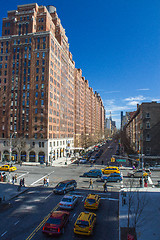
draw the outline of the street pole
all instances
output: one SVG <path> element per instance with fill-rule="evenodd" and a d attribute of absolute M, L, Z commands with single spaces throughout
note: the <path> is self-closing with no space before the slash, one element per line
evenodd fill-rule
<path fill-rule="evenodd" d="M 143 170 L 143 158 L 144 154 L 142 154 L 142 188 L 144 188 L 144 183 Z"/>

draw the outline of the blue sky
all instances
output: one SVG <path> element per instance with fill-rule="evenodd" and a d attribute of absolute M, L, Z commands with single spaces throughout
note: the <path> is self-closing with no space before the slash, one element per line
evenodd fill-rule
<path fill-rule="evenodd" d="M 57 12 L 69 40 L 70 48 L 74 60 L 76 64 L 76 68 L 81 68 L 84 77 L 89 81 L 89 85 L 96 91 L 100 92 L 106 111 L 106 116 L 109 116 L 109 112 L 112 111 L 112 117 L 116 122 L 118 128 L 120 124 L 120 111 L 132 111 L 136 110 L 137 103 L 155 101 L 160 101 L 160 1 L 158 0 L 92 0 L 53 0 L 51 1 L 47 0 L 45 1 L 37 1 L 38 5 L 53 5 L 57 8 Z M 1 4 L 0 19 L 0 33 L 2 25 L 2 18 L 7 16 L 7 11 L 17 9 L 17 5 L 32 3 L 32 1 L 24 0 L 19 1 L 9 0 Z"/>

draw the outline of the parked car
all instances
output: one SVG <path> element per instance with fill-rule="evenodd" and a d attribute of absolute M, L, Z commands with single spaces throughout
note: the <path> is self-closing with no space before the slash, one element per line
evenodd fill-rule
<path fill-rule="evenodd" d="M 140 177 L 138 178 L 142 177 L 142 169 L 138 169 L 140 170 L 135 170 L 131 171 L 128 173 L 128 177 Z M 144 169 L 143 172 L 143 177 L 149 177 L 147 176 L 151 175 L 151 171 L 148 169 Z"/>
<path fill-rule="evenodd" d="M 17 170 L 17 168 L 11 165 L 7 164 L 6 165 L 0 166 L 0 171 L 7 171 L 12 172 Z"/>
<path fill-rule="evenodd" d="M 96 157 L 94 156 L 92 156 L 89 161 L 89 162 L 94 163 L 96 162 Z"/>
<path fill-rule="evenodd" d="M 100 202 L 100 196 L 96 194 L 89 194 L 86 199 L 84 205 L 85 209 L 98 209 Z"/>
<path fill-rule="evenodd" d="M 83 164 L 87 163 L 87 159 L 83 158 L 79 160 L 79 163 Z"/>
<path fill-rule="evenodd" d="M 70 212 L 69 214 L 69 212 L 61 211 L 54 211 L 50 216 L 49 218 L 45 224 L 42 230 L 42 232 L 47 234 L 50 235 L 59 235 L 63 233 L 64 233 L 64 228 L 66 225 L 69 219 Z"/>
<path fill-rule="evenodd" d="M 88 172 L 85 172 L 83 175 L 83 177 L 101 177 L 102 175 L 102 171 L 99 169 L 93 169 Z"/>
<path fill-rule="evenodd" d="M 75 189 L 77 186 L 77 182 L 74 180 L 64 180 L 66 181 L 59 182 L 53 190 L 54 193 L 57 194 L 66 194 L 64 193 L 68 192 L 72 190 L 76 190 Z"/>
<path fill-rule="evenodd" d="M 149 167 L 150 170 L 155 171 L 160 171 L 160 165 L 157 165 Z"/>
<path fill-rule="evenodd" d="M 107 180 L 105 181 L 109 182 L 119 182 L 123 180 L 123 178 L 121 174 L 119 173 L 112 173 L 108 176 L 104 175 L 101 177 L 102 182 L 103 181 Z"/>
<path fill-rule="evenodd" d="M 73 209 L 76 204 L 78 200 L 78 197 L 73 195 L 65 195 L 60 202 L 59 205 L 60 208 L 69 210 Z"/>
<path fill-rule="evenodd" d="M 84 235 L 88 235 L 88 236 L 92 234 L 93 232 L 94 227 L 96 222 L 96 214 L 91 212 L 81 212 L 76 221 L 74 225 L 74 232 L 75 234 Z"/>
<path fill-rule="evenodd" d="M 101 169 L 103 174 L 107 174 L 116 173 L 120 173 L 120 171 L 118 167 L 112 166 L 108 166 L 110 167 L 107 167 L 103 169 Z"/>

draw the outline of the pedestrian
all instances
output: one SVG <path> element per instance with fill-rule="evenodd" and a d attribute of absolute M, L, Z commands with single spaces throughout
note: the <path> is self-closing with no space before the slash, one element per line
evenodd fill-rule
<path fill-rule="evenodd" d="M 140 187 L 142 187 L 142 178 L 140 178 L 139 181 Z"/>
<path fill-rule="evenodd" d="M 90 179 L 89 184 L 89 189 L 91 187 L 93 190 L 93 183 L 92 179 Z"/>
<path fill-rule="evenodd" d="M 46 183 L 46 178 L 44 178 L 43 180 L 43 184 L 45 187 Z"/>
<path fill-rule="evenodd" d="M 104 193 L 107 192 L 107 182 L 105 181 L 103 185 L 104 189 Z"/>
<path fill-rule="evenodd" d="M 12 184 L 14 184 L 15 178 L 16 177 L 12 176 Z"/>
<path fill-rule="evenodd" d="M 49 178 L 47 177 L 46 182 L 47 188 L 49 185 Z"/>
<path fill-rule="evenodd" d="M 15 174 L 15 183 L 17 183 L 17 174 Z"/>
<path fill-rule="evenodd" d="M 147 187 L 147 178 L 145 178 L 144 181 L 144 187 Z"/>
<path fill-rule="evenodd" d="M 104 162 L 102 159 L 102 164 L 103 166 Z"/>
<path fill-rule="evenodd" d="M 26 187 L 25 186 L 25 181 L 23 177 L 22 182 L 22 186 Z"/>
<path fill-rule="evenodd" d="M 22 179 L 20 179 L 20 187 L 22 187 Z"/>

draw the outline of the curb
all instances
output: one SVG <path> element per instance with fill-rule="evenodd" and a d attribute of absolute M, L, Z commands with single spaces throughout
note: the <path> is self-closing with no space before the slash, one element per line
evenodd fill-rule
<path fill-rule="evenodd" d="M 30 188 L 26 188 L 26 189 L 18 193 L 14 196 L 7 200 L 8 201 L 12 200 L 22 194 L 28 191 L 29 189 Z"/>

